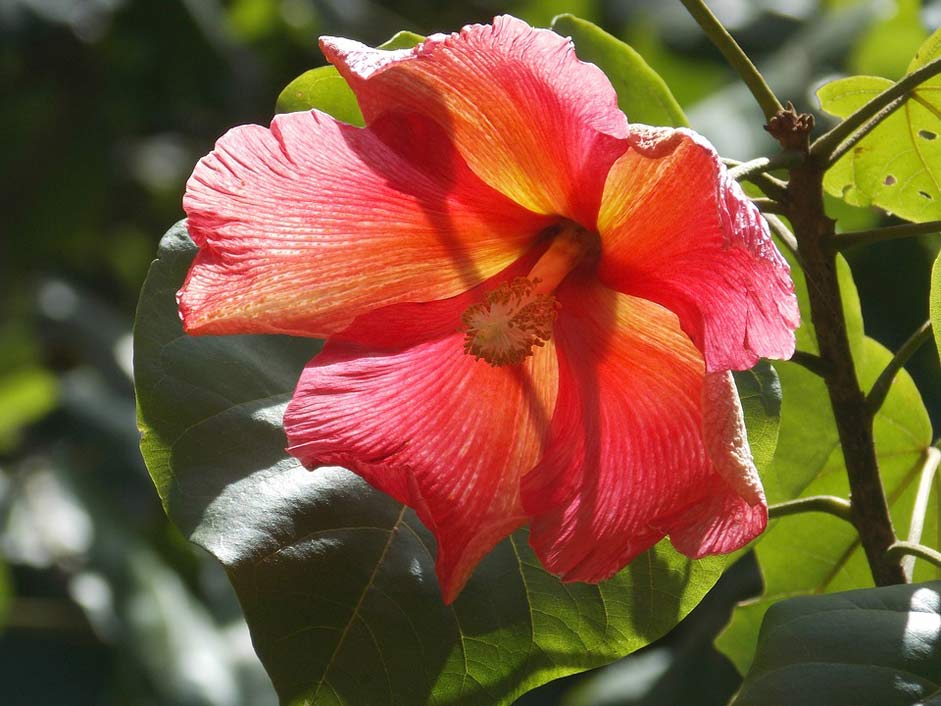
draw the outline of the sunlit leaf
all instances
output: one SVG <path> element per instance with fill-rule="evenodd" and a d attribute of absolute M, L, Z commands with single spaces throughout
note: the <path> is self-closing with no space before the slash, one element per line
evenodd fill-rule
<path fill-rule="evenodd" d="M 827 191 L 859 206 L 875 205 L 904 219 L 918 222 L 941 219 L 941 76 L 935 76 L 914 90 L 910 99 L 877 127 L 826 173 L 824 184 Z M 893 84 L 889 79 L 872 76 L 853 76 L 828 83 L 819 89 L 817 95 L 824 110 L 840 118 L 846 117 Z M 937 30 L 921 47 L 908 67 L 910 72 L 941 56 L 941 30 Z"/>
<path fill-rule="evenodd" d="M 603 585 L 565 584 L 543 571 L 530 549 L 523 530 L 498 546 L 482 563 L 453 607 L 442 605 L 433 568 L 434 540 L 413 513 L 338 467 L 308 473 L 286 454 L 281 418 L 301 368 L 318 347 L 313 341 L 270 336 L 190 337 L 183 334 L 174 298 L 196 249 L 181 222 L 167 233 L 142 293 L 135 332 L 135 367 L 143 455 L 169 515 L 186 535 L 216 556 L 225 566 L 241 600 L 257 650 L 285 704 L 508 704 L 523 692 L 553 678 L 607 663 L 662 636 L 698 603 L 728 563 L 724 556 L 689 562 L 664 541 Z M 778 404 L 773 370 L 765 366 L 738 378 L 756 452 L 766 455 Z"/>
<path fill-rule="evenodd" d="M 914 704 L 937 704 L 941 683 L 941 582 L 930 582 L 850 591 L 833 595 L 799 597 L 780 602 L 767 612 L 762 626 L 755 660 L 732 706 L 831 706 L 846 704 L 870 704 L 882 706 L 910 706 Z"/>
<path fill-rule="evenodd" d="M 276 112 L 281 113 L 301 111 L 317 108 L 332 115 L 341 121 L 349 124 L 362 126 L 364 121 L 354 94 L 337 70 L 332 66 L 324 66 L 306 71 L 288 84 L 279 95 L 276 105 Z"/>
<path fill-rule="evenodd" d="M 822 593 L 872 585 L 872 579 L 856 531 L 846 522 L 829 515 L 813 513 L 785 517 L 774 521 L 755 547 L 766 590 L 760 598 L 735 608 L 731 622 L 716 643 L 743 674 L 752 661 L 762 618 L 770 606 L 785 598 L 804 593 Z M 841 448 L 826 389 L 821 379 L 795 363 L 777 363 L 783 393 L 782 420 L 774 461 L 763 477 L 770 504 L 820 494 L 849 497 L 849 488 Z M 902 370 L 875 419 L 874 430 L 880 469 L 895 526 L 903 533 L 907 530 L 920 470 L 932 438 L 931 425 L 921 397 L 910 376 Z M 867 390 L 889 361 L 892 354 L 874 340 L 865 336 L 858 297 L 848 265 L 839 257 L 838 270 L 848 332 L 861 384 Z M 812 352 L 817 350 L 808 310 L 806 284 L 799 269 L 793 271 L 804 323 L 798 333 L 798 348 Z M 922 541 L 938 547 L 938 498 L 932 495 Z M 939 577 L 937 569 L 920 562 L 916 564 L 916 579 L 925 580 Z"/>
<path fill-rule="evenodd" d="M 939 255 L 934 264 L 931 275 L 930 295 L 929 302 L 929 314 L 933 330 L 935 340 L 939 353 L 941 353 L 941 255 Z"/>
<path fill-rule="evenodd" d="M 630 121 L 655 125 L 682 126 L 688 125 L 685 115 L 661 77 L 653 70 L 635 50 L 592 23 L 569 14 L 563 14 L 554 19 L 552 27 L 557 33 L 573 38 L 578 58 L 598 65 L 611 81 L 618 95 L 618 104 Z"/>

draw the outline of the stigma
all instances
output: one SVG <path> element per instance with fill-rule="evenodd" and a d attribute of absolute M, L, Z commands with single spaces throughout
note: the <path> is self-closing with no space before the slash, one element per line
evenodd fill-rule
<path fill-rule="evenodd" d="M 519 277 L 503 283 L 486 295 L 483 301 L 469 307 L 462 316 L 462 323 L 465 331 L 464 352 L 493 366 L 518 365 L 551 338 L 554 323 L 560 306 L 552 293 L 572 270 L 588 255 L 596 256 L 601 253 L 598 235 L 566 220 L 551 232 L 552 241 L 526 277 Z"/>
<path fill-rule="evenodd" d="M 536 288 L 539 282 L 523 277 L 517 277 L 487 294 L 483 302 L 472 305 L 461 315 L 465 331 L 464 352 L 478 360 L 482 359 L 494 366 L 516 365 L 532 354 L 535 347 L 543 346 L 550 337 L 558 306 L 554 296 L 537 292 Z"/>

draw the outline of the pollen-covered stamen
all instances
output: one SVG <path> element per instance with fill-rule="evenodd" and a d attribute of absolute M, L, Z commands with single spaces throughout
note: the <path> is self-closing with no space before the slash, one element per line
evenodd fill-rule
<path fill-rule="evenodd" d="M 483 359 L 494 366 L 519 364 L 528 356 L 532 355 L 534 347 L 543 345 L 551 337 L 553 324 L 558 307 L 554 296 L 536 292 L 538 282 L 522 277 L 517 277 L 487 294 L 484 301 L 469 307 L 462 316 L 462 322 L 466 330 L 464 345 L 464 351 L 478 359 Z"/>

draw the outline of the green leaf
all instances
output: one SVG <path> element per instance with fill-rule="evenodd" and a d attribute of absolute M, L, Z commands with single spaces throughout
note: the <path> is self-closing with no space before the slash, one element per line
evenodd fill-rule
<path fill-rule="evenodd" d="M 577 55 L 581 60 L 594 63 L 609 77 L 617 93 L 619 106 L 631 122 L 670 126 L 687 126 L 688 122 L 682 110 L 663 80 L 644 60 L 635 50 L 592 23 L 569 14 L 562 14 L 553 19 L 552 29 L 561 35 L 571 37 L 575 44 Z"/>
<path fill-rule="evenodd" d="M 289 83 L 282 91 L 277 99 L 276 108 L 277 113 L 304 111 L 316 108 L 331 115 L 342 122 L 359 126 L 365 124 L 355 96 L 344 79 L 333 66 L 324 66 L 306 71 Z"/>
<path fill-rule="evenodd" d="M 309 70 L 297 77 L 284 88 L 277 99 L 276 113 L 303 111 L 315 108 L 331 115 L 342 122 L 359 126 L 364 125 L 364 120 L 353 92 L 334 66 L 324 66 Z M 405 31 L 400 31 L 377 48 L 387 50 L 407 49 L 417 45 L 425 38 L 420 35 Z"/>
<path fill-rule="evenodd" d="M 715 642 L 743 674 L 747 671 L 753 657 L 761 620 L 768 608 L 784 598 L 805 593 L 822 593 L 872 585 L 871 576 L 855 530 L 848 523 L 829 515 L 813 513 L 789 516 L 773 521 L 754 549 L 764 578 L 764 596 L 736 607 L 729 625 Z M 783 394 L 782 421 L 774 460 L 762 479 L 771 504 L 803 496 L 822 495 L 850 496 L 847 478 L 837 431 L 823 380 L 794 363 L 776 363 Z M 874 432 L 881 473 L 895 526 L 903 533 L 908 526 L 920 471 L 932 438 L 931 424 L 919 393 L 910 376 L 903 369 L 897 377 L 874 422 Z M 867 390 L 891 358 L 890 351 L 864 335 L 859 301 L 849 268 L 842 258 L 838 258 L 838 271 L 848 332 L 861 383 Z M 804 323 L 797 334 L 799 349 L 817 351 L 809 315 L 806 284 L 798 267 L 792 269 Z M 932 495 L 922 541 L 938 547 L 938 496 Z M 916 564 L 916 579 L 925 580 L 940 576 L 936 568 L 921 562 Z"/>
<path fill-rule="evenodd" d="M 875 205 L 904 219 L 917 222 L 941 219 L 941 76 L 935 76 L 914 90 L 910 99 L 878 126 L 830 169 L 825 176 L 824 185 L 828 192 L 858 206 Z M 822 109 L 843 119 L 894 83 L 888 79 L 872 76 L 855 76 L 831 82 L 820 88 L 817 93 Z M 925 41 L 907 68 L 910 73 L 941 55 L 941 29 Z"/>
<path fill-rule="evenodd" d="M 780 602 L 768 611 L 763 623 L 755 660 L 732 706 L 854 706 L 865 704 L 884 706 L 911 706 L 915 704 L 938 704 L 941 688 L 941 582 L 850 591 L 833 595 L 800 597 Z"/>
<path fill-rule="evenodd" d="M 929 313 L 935 340 L 939 353 L 941 353 L 941 255 L 940 253 L 932 268 L 929 301 Z"/>
<path fill-rule="evenodd" d="M 390 50 L 409 49 L 419 44 L 425 40 L 425 37 L 413 32 L 403 30 L 398 32 L 389 39 L 382 43 L 377 48 L 385 50 Z"/>
<path fill-rule="evenodd" d="M 463 706 L 508 704 L 525 691 L 554 678 L 607 663 L 660 637 L 698 604 L 729 562 L 724 556 L 689 562 L 664 541 L 602 585 L 563 584 L 540 567 L 522 531 L 500 544 L 481 564 L 453 607 L 442 605 L 433 568 L 434 540 L 413 513 L 338 467 L 308 473 L 286 454 L 281 418 L 303 364 L 317 351 L 317 342 L 273 336 L 188 337 L 182 332 L 174 296 L 196 251 L 181 222 L 166 234 L 142 292 L 135 328 L 135 371 L 143 455 L 169 515 L 187 536 L 223 562 L 242 602 L 256 649 L 285 704 L 459 704 Z M 778 399 L 773 369 L 762 367 L 738 377 L 757 452 L 766 455 Z"/>
<path fill-rule="evenodd" d="M 754 368 L 744 371 L 734 371 L 733 374 L 747 424 L 747 434 L 756 466 L 762 470 L 766 469 L 773 459 L 778 439 L 782 396 L 779 378 L 775 370 L 768 361 L 760 361 Z"/>

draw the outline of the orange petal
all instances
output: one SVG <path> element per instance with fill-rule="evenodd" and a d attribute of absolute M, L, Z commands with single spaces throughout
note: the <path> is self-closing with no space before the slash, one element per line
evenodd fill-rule
<path fill-rule="evenodd" d="M 317 111 L 279 115 L 269 129 L 251 125 L 234 128 L 218 141 L 213 152 L 200 161 L 188 183 L 184 202 L 190 232 L 200 249 L 178 298 L 185 327 L 189 333 L 233 333 L 266 332 L 321 337 L 341 329 L 366 310 L 396 302 L 436 300 L 463 292 L 503 269 L 530 245 L 549 220 L 522 209 L 481 182 L 471 173 L 440 128 L 418 117 L 388 116 L 366 130 L 344 125 Z"/>
<path fill-rule="evenodd" d="M 688 130 L 631 125 L 630 149 L 615 163 L 608 176 L 599 221 L 604 251 L 599 276 L 607 285 L 622 292 L 654 301 L 678 314 L 683 329 L 703 352 L 708 371 L 748 369 L 761 357 L 790 358 L 794 349 L 794 331 L 800 320 L 788 266 L 774 246 L 765 221 L 734 180 L 730 179 L 712 147 L 700 136 Z"/>
<path fill-rule="evenodd" d="M 736 474 L 752 468 L 746 440 L 734 433 L 740 428 L 731 421 L 737 410 L 722 397 L 729 389 L 712 383 L 704 395 L 704 366 L 701 354 L 679 327 L 676 316 L 653 302 L 617 293 L 592 281 L 567 282 L 556 294 L 561 306 L 555 334 L 561 384 L 544 460 L 523 479 L 522 491 L 525 510 L 531 515 L 531 543 L 545 566 L 566 580 L 597 581 L 607 578 L 668 534 L 679 550 L 693 556 L 737 549 L 763 530 L 767 511 L 759 488 L 744 489 Z M 733 487 L 719 471 L 720 467 L 738 484 Z M 745 465 L 736 468 L 730 456 L 737 456 Z"/>
<path fill-rule="evenodd" d="M 538 461 L 557 393 L 557 363 L 552 346 L 541 347 L 522 366 L 494 367 L 463 353 L 463 334 L 454 330 L 462 311 L 483 293 L 475 291 L 445 302 L 396 305 L 361 317 L 307 366 L 284 418 L 290 452 L 310 468 L 338 464 L 353 470 L 374 486 L 415 509 L 422 521 L 438 539 L 437 570 L 445 602 L 452 603 L 479 561 L 493 546 L 526 521 L 519 495 L 520 477 Z M 398 340 L 387 332 L 404 330 Z"/>
<path fill-rule="evenodd" d="M 617 107 L 616 95 L 606 76 L 595 66 L 577 60 L 571 41 L 548 30 L 536 29 L 511 16 L 500 16 L 490 25 L 471 25 L 452 35 L 434 35 L 412 50 L 380 51 L 350 40 L 323 36 L 321 49 L 352 86 L 368 124 L 389 111 L 412 111 L 431 117 L 448 132 L 472 170 L 488 184 L 532 211 L 565 216 L 593 230 L 605 176 L 610 166 L 623 151 L 627 120 Z"/>

